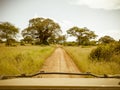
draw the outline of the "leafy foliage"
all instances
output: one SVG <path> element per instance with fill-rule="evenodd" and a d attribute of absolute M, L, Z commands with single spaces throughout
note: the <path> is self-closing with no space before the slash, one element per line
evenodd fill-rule
<path fill-rule="evenodd" d="M 31 36 L 27 36 L 25 37 L 24 37 L 23 41 L 26 43 L 32 43 L 33 39 Z"/>
<path fill-rule="evenodd" d="M 110 44 L 104 45 L 100 45 L 90 53 L 90 57 L 92 60 L 96 60 L 100 61 L 102 60 L 109 61 L 114 60 L 116 59 L 112 57 L 119 57 L 120 55 L 120 43 L 112 43 Z M 120 59 L 119 60 L 120 62 Z"/>
<path fill-rule="evenodd" d="M 23 38 L 24 37 L 27 35 L 31 35 L 32 38 L 37 40 L 39 43 L 40 44 L 48 44 L 48 39 L 53 36 L 55 37 L 59 35 L 61 31 L 60 28 L 60 26 L 52 20 L 47 18 L 48 19 L 42 18 L 32 18 L 34 19 L 30 19 L 29 22 L 29 26 L 22 31 Z"/>
<path fill-rule="evenodd" d="M 11 45 L 12 41 L 14 41 L 14 39 L 16 35 L 17 34 L 19 29 L 15 27 L 15 26 L 8 22 L 2 22 L 4 23 L 0 23 L 0 38 L 2 39 L 6 39 L 6 45 Z"/>
<path fill-rule="evenodd" d="M 112 37 L 108 36 L 103 36 L 105 37 L 101 37 L 98 41 L 103 44 L 107 44 L 115 41 Z"/>
<path fill-rule="evenodd" d="M 93 31 L 91 31 L 87 28 L 86 27 L 82 28 L 77 27 L 73 27 L 68 30 L 67 31 L 68 34 L 70 34 L 70 36 L 74 36 L 77 37 L 78 45 L 82 45 L 80 44 L 84 45 L 89 43 L 91 39 L 94 39 L 98 36 L 96 35 L 95 34 Z"/>

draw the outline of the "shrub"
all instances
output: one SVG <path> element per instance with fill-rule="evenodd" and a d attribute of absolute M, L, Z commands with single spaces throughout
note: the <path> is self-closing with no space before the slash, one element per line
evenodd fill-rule
<path fill-rule="evenodd" d="M 116 59 L 118 57 L 115 57 L 120 55 L 120 43 L 110 43 L 112 44 L 99 45 L 96 49 L 92 50 L 92 52 L 90 54 L 90 59 L 93 60 L 99 60 L 97 61 L 103 60 L 107 61 L 114 60 L 113 55 Z"/>
<path fill-rule="evenodd" d="M 120 54 L 120 41 L 118 44 L 117 42 L 114 48 L 114 52 L 115 50 L 116 54 Z"/>
<path fill-rule="evenodd" d="M 101 75 L 106 74 L 110 75 L 109 74 L 111 75 L 114 74 L 112 75 L 116 74 L 120 74 L 120 54 L 118 55 L 113 55 L 111 59 L 110 57 L 110 61 L 105 61 L 100 59 L 99 61 L 97 60 L 92 60 L 94 59 L 90 60 L 88 57 L 89 55 L 93 49 L 98 48 L 95 46 L 93 47 L 92 45 L 91 47 L 87 48 L 89 47 L 85 48 L 84 46 L 84 48 L 80 47 L 65 47 L 65 49 L 67 52 L 71 57 L 75 63 L 78 67 L 81 73 L 82 72 L 90 72 L 95 74 L 99 74 Z M 101 53 L 101 48 L 99 48 L 98 52 Z"/>

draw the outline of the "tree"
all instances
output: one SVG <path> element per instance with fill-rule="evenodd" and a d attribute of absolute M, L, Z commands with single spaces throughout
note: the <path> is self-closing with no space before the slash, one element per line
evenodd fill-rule
<path fill-rule="evenodd" d="M 52 36 L 48 38 L 48 43 L 52 44 L 56 44 L 56 38 L 58 38 L 54 35 L 52 35 Z"/>
<path fill-rule="evenodd" d="M 100 42 L 98 43 L 106 44 L 111 43 L 115 41 L 112 37 L 106 35 L 106 36 L 101 37 L 98 41 Z"/>
<path fill-rule="evenodd" d="M 66 40 L 66 35 L 60 35 L 60 36 L 56 38 L 56 43 L 60 44 L 64 44 Z"/>
<path fill-rule="evenodd" d="M 60 31 L 61 33 L 60 26 L 52 20 L 47 18 L 48 19 L 42 18 L 34 18 L 29 20 L 29 24 L 27 28 L 25 28 L 22 32 L 23 37 L 27 35 L 31 35 L 32 38 L 37 39 L 39 40 L 39 44 L 48 44 L 48 40 L 50 37 L 59 35 Z"/>
<path fill-rule="evenodd" d="M 73 27 L 68 30 L 67 31 L 68 34 L 70 34 L 70 36 L 75 36 L 77 39 L 78 45 L 82 45 L 87 43 L 92 39 L 94 39 L 98 36 L 92 31 L 91 31 L 85 27 L 83 28 L 75 27 Z"/>
<path fill-rule="evenodd" d="M 4 23 L 0 23 L 0 38 L 2 39 L 6 39 L 6 45 L 9 45 L 7 46 L 11 45 L 14 40 L 14 37 L 15 39 L 17 32 L 18 34 L 19 29 L 15 27 L 15 26 L 8 22 L 2 22 Z"/>
<path fill-rule="evenodd" d="M 32 43 L 33 39 L 31 36 L 27 36 L 25 37 L 24 37 L 23 41 L 27 43 Z"/>
<path fill-rule="evenodd" d="M 93 40 L 92 41 L 91 40 L 89 44 L 93 46 L 97 45 L 97 41 Z"/>
<path fill-rule="evenodd" d="M 58 36 L 52 35 L 48 40 L 49 43 L 54 44 L 64 44 L 66 40 L 66 35 L 56 35 Z"/>

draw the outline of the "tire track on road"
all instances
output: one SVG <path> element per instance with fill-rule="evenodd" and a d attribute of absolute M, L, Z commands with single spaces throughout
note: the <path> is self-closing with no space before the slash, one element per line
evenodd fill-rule
<path fill-rule="evenodd" d="M 70 57 L 65 51 L 65 50 L 59 47 L 53 52 L 53 54 L 49 57 L 48 57 L 43 65 L 43 66 L 40 70 L 40 71 L 51 72 L 70 72 L 73 73 L 71 72 L 77 73 L 81 72 L 79 70 L 73 61 Z M 78 78 L 82 76 L 67 75 L 39 75 L 35 77 L 46 78 Z"/>

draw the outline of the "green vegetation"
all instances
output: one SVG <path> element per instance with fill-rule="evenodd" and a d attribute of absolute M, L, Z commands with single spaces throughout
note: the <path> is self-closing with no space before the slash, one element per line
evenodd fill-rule
<path fill-rule="evenodd" d="M 97 36 L 94 32 L 89 30 L 88 28 L 84 27 L 85 28 L 81 28 L 74 26 L 76 27 L 73 27 L 68 30 L 67 29 L 67 33 L 71 36 L 73 36 L 77 38 L 76 40 L 78 43 L 78 45 L 90 45 L 90 40 L 95 39 Z"/>
<path fill-rule="evenodd" d="M 99 61 L 94 60 L 90 60 L 89 57 L 90 54 L 93 49 L 98 48 L 94 46 L 95 47 L 91 47 L 87 46 L 88 47 L 83 46 L 85 47 L 65 47 L 65 48 L 68 53 L 73 59 L 76 64 L 80 70 L 80 71 L 85 72 L 91 72 L 97 74 L 116 74 L 120 73 L 119 67 L 120 69 L 120 63 L 116 62 L 116 61 L 115 59 L 111 61 L 109 61 L 107 62 L 103 60 Z M 115 58 L 120 59 L 120 58 L 119 58 L 115 56 L 114 56 Z"/>
<path fill-rule="evenodd" d="M 20 40 L 20 42 L 16 40 L 18 39 L 17 35 L 19 32 L 19 28 L 8 22 L 0 22 L 0 70 L 0 74 L 7 74 L 7 75 L 11 74 L 32 73 L 39 71 L 39 70 L 42 65 L 44 61 L 50 54 L 54 49 L 53 47 L 49 46 L 45 46 L 43 45 L 58 44 L 64 45 L 66 50 L 73 59 L 81 71 L 86 72 L 92 72 L 98 74 L 105 74 L 103 73 L 109 74 L 113 74 L 120 73 L 120 69 L 119 71 L 120 65 L 120 40 L 119 42 L 114 40 L 115 39 L 107 35 L 101 37 L 98 41 L 94 41 L 97 36 L 94 32 L 94 31 L 89 30 L 87 27 L 81 28 L 74 26 L 71 28 L 67 30 L 67 35 L 63 35 L 61 31 L 62 31 L 60 25 L 52 20 L 53 19 L 45 18 L 41 18 L 37 17 L 39 18 L 33 18 L 29 20 L 29 23 L 27 27 L 22 30 L 22 33 L 23 39 Z M 76 37 L 76 41 L 70 42 L 66 41 L 69 36 L 71 36 Z M 9 47 L 5 47 L 4 43 L 5 44 L 10 47 Z M 27 46 L 31 44 L 34 46 L 29 46 Z M 79 45 L 85 45 L 80 47 Z M 35 46 L 36 45 L 42 45 L 40 46 Z M 71 46 L 72 47 L 67 47 L 67 46 Z M 13 47 L 10 46 L 15 46 Z"/>
<path fill-rule="evenodd" d="M 12 43 L 16 42 L 15 41 L 15 39 L 13 39 L 17 36 L 16 35 L 19 31 L 19 29 L 15 27 L 15 26 L 8 22 L 2 22 L 4 23 L 0 23 L 0 40 L 5 39 L 6 39 L 6 45 L 8 46 L 12 46 Z"/>
<path fill-rule="evenodd" d="M 34 73 L 39 71 L 45 59 L 53 52 L 54 48 L 55 47 L 49 46 L 25 46 L 9 47 L 1 46 L 0 49 L 0 75 L 13 75 L 26 73 L 27 74 Z"/>
<path fill-rule="evenodd" d="M 31 40 L 33 38 L 37 43 L 38 44 L 43 44 L 48 45 L 49 43 L 48 39 L 49 40 L 51 37 L 53 40 L 57 37 L 58 37 L 61 32 L 61 30 L 59 24 L 55 23 L 52 19 L 46 18 L 48 19 L 44 18 L 41 18 L 37 17 L 39 18 L 34 18 L 29 20 L 29 24 L 27 28 L 25 28 L 22 32 L 22 36 L 23 34 L 24 40 L 30 41 L 28 40 Z M 25 37 L 29 36 L 29 39 Z"/>
<path fill-rule="evenodd" d="M 109 36 L 106 35 L 102 37 L 97 41 L 102 44 L 107 44 L 115 42 L 114 38 L 113 38 Z"/>
<path fill-rule="evenodd" d="M 100 60 L 104 61 L 103 60 L 108 62 L 109 61 L 114 61 L 120 64 L 120 43 L 119 43 L 115 42 L 117 43 L 113 43 L 100 45 L 95 49 L 91 51 L 93 52 L 90 53 L 90 56 L 91 60 L 92 60 L 102 61 Z"/>

